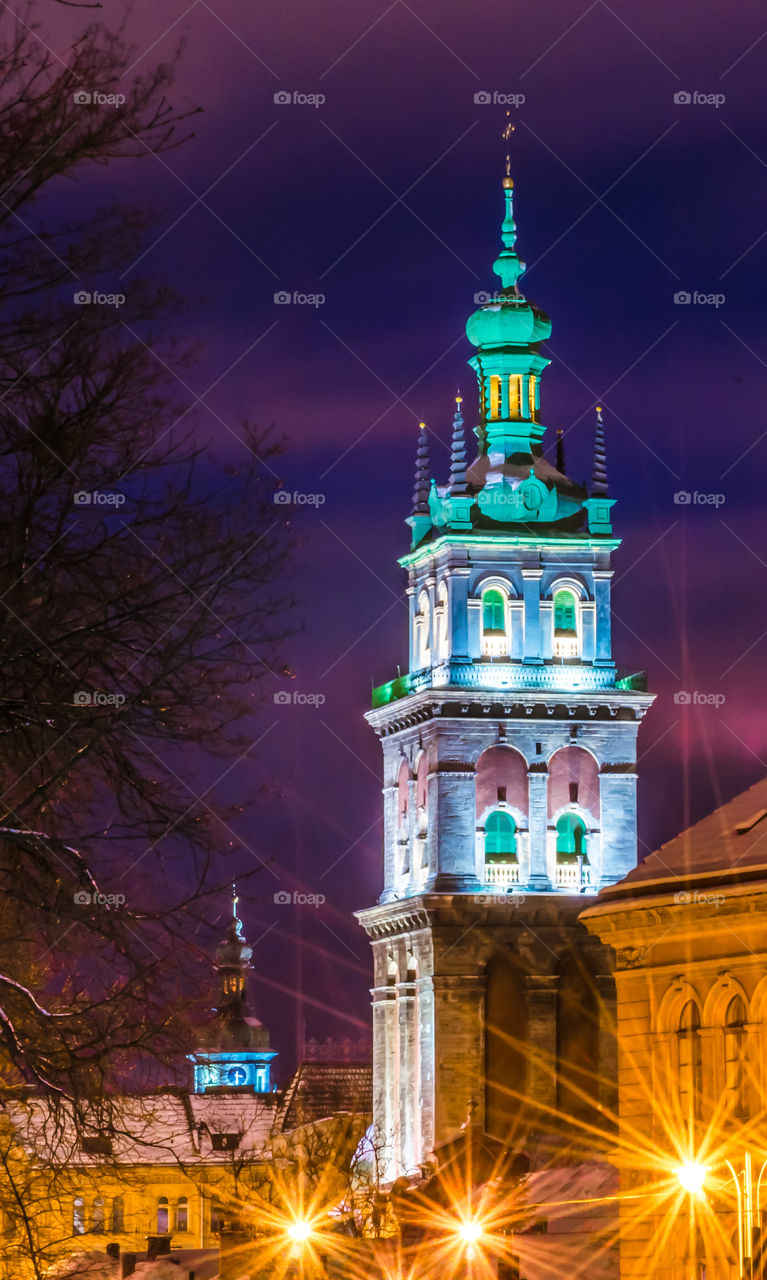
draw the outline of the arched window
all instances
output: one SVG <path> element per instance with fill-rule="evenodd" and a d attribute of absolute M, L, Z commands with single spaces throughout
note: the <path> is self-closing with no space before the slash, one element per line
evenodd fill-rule
<path fill-rule="evenodd" d="M 85 1205 L 84 1200 L 80 1195 L 74 1198 L 73 1207 L 73 1212 L 72 1227 L 74 1235 L 85 1234 Z"/>
<path fill-rule="evenodd" d="M 509 416 L 514 419 L 520 419 L 522 415 L 521 409 L 522 403 L 522 380 L 520 375 L 512 375 L 509 379 Z"/>
<path fill-rule="evenodd" d="M 681 1012 L 677 1036 L 678 1046 L 678 1072 L 680 1105 L 682 1118 L 690 1121 L 699 1116 L 702 1087 L 702 1050 L 700 1034 L 700 1017 L 698 1007 L 694 1000 L 689 1000 L 684 1006 Z"/>
<path fill-rule="evenodd" d="M 576 814 L 569 812 L 561 815 L 556 824 L 556 852 L 558 861 L 574 861 L 579 857 L 587 858 L 587 843 L 585 822 Z"/>
<path fill-rule="evenodd" d="M 482 650 L 484 656 L 502 656 L 507 654 L 508 650 L 506 623 L 506 600 L 503 593 L 494 587 L 485 591 L 482 596 Z"/>
<path fill-rule="evenodd" d="M 122 1233 L 125 1229 L 124 1197 L 120 1195 L 113 1198 L 112 1202 L 111 1229 L 112 1233 Z"/>
<path fill-rule="evenodd" d="M 180 1197 L 177 1203 L 175 1215 L 175 1228 L 177 1232 L 182 1233 L 188 1232 L 189 1228 L 188 1205 L 188 1201 L 186 1197 Z"/>
<path fill-rule="evenodd" d="M 211 1207 L 211 1232 L 216 1233 L 222 1231 L 225 1224 L 225 1212 L 224 1207 L 219 1201 L 213 1200 Z"/>
<path fill-rule="evenodd" d="M 509 813 L 502 810 L 495 810 L 488 815 L 485 821 L 485 859 L 487 863 L 502 863 L 516 860 L 517 856 L 516 833 L 516 824 L 513 817 Z"/>
<path fill-rule="evenodd" d="M 409 801 L 409 771 L 407 761 L 403 759 L 399 767 L 397 786 L 397 797 L 398 829 L 400 838 L 404 838 L 407 832 Z"/>
<path fill-rule="evenodd" d="M 166 1234 L 169 1230 L 169 1207 L 167 1197 L 163 1196 L 158 1198 L 157 1205 L 157 1234 Z"/>
<path fill-rule="evenodd" d="M 418 612 L 415 619 L 416 637 L 416 669 L 420 670 L 431 665 L 430 640 L 431 613 L 428 593 L 422 590 L 418 599 Z"/>
<path fill-rule="evenodd" d="M 535 375 L 530 375 L 528 385 L 528 402 L 529 416 L 532 420 L 536 420 L 537 407 L 536 402 L 536 393 L 537 379 Z"/>
<path fill-rule="evenodd" d="M 105 1203 L 103 1197 L 97 1197 L 94 1201 L 93 1208 L 92 1227 L 93 1233 L 102 1234 L 105 1232 Z"/>
<path fill-rule="evenodd" d="M 735 996 L 730 1002 L 726 1010 L 724 1038 L 725 1066 L 725 1087 L 728 1101 L 734 1115 L 739 1118 L 745 1117 L 747 1110 L 747 1092 L 745 1050 L 747 1012 L 744 1002 L 740 996 Z"/>
<path fill-rule="evenodd" d="M 501 413 L 501 380 L 499 376 L 492 375 L 490 379 L 490 418 L 495 419 L 499 418 Z"/>
<path fill-rule="evenodd" d="M 448 598 L 446 582 L 442 581 L 439 585 L 437 595 L 437 600 L 435 612 L 435 656 L 437 661 L 445 661 L 448 656 Z"/>
<path fill-rule="evenodd" d="M 577 656 L 579 651 L 578 628 L 578 603 L 574 592 L 566 587 L 556 591 L 553 598 L 554 610 L 554 656 L 565 658 Z"/>

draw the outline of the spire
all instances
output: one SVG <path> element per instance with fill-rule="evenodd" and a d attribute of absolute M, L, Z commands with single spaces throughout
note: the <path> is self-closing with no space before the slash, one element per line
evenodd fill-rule
<path fill-rule="evenodd" d="M 501 237 L 504 248 L 493 265 L 493 270 L 501 278 L 503 290 L 510 290 L 517 294 L 517 281 L 524 272 L 525 267 L 515 250 L 517 231 L 513 210 L 513 200 L 514 182 L 511 176 L 511 157 L 507 150 L 506 159 L 506 170 L 502 185 L 504 193 L 505 209 L 501 230 Z M 516 127 L 511 122 L 509 110 L 507 112 L 507 120 L 502 137 L 508 144 Z"/>
<path fill-rule="evenodd" d="M 415 483 L 413 495 L 413 501 L 412 516 L 419 516 L 428 515 L 429 507 L 428 503 L 429 495 L 429 456 L 427 430 L 425 422 L 420 422 L 416 454 Z"/>
<path fill-rule="evenodd" d="M 565 457 L 563 435 L 563 430 L 559 427 L 557 431 L 555 461 L 555 468 L 561 475 L 565 475 Z"/>
<path fill-rule="evenodd" d="M 461 410 L 462 398 L 459 392 L 456 396 L 456 410 L 453 421 L 453 429 L 451 449 L 451 460 L 449 490 L 451 496 L 464 496 L 468 491 L 468 486 L 466 478 L 466 448 L 464 432 L 464 422 Z"/>
<path fill-rule="evenodd" d="M 608 493 L 608 483 L 604 429 L 601 406 L 596 407 L 596 426 L 595 430 L 591 489 L 591 495 L 597 497 L 606 497 Z"/>

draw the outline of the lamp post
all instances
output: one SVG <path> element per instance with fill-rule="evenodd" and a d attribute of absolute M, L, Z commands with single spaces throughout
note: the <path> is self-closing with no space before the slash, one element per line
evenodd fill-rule
<path fill-rule="evenodd" d="M 763 1162 L 755 1184 L 751 1152 L 745 1152 L 743 1168 L 738 1171 L 728 1159 L 724 1161 L 735 1187 L 737 1208 L 739 1280 L 767 1280 L 762 1265 L 761 1226 L 761 1186 L 767 1163 L 767 1159 Z M 703 1196 L 709 1168 L 695 1161 L 691 1161 L 674 1170 L 682 1188 L 692 1196 Z M 755 1243 L 758 1250 L 755 1259 Z"/>

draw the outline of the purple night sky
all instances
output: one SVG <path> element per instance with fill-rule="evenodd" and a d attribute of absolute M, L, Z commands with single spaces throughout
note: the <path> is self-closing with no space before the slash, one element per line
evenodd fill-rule
<path fill-rule="evenodd" d="M 461 386 L 468 425 L 475 422 L 476 392 L 464 330 L 476 290 L 494 288 L 491 264 L 500 245 L 503 106 L 475 104 L 476 92 L 525 95 L 513 112 L 518 247 L 529 267 L 520 287 L 553 318 L 542 398 L 549 450 L 563 427 L 568 471 L 577 481 L 588 477 L 595 404 L 604 404 L 615 531 L 624 541 L 615 559 L 614 657 L 624 670 L 646 669 L 657 701 L 640 734 L 640 856 L 767 770 L 763 707 L 767 558 L 763 498 L 767 477 L 767 326 L 761 281 L 767 264 L 767 150 L 763 105 L 767 55 L 763 13 L 753 4 L 551 0 L 541 5 L 370 0 L 167 0 L 126 13 L 121 0 L 105 0 L 99 16 L 112 26 L 124 20 L 142 70 L 184 45 L 173 102 L 202 107 L 191 142 L 168 155 L 87 172 L 61 192 L 63 208 L 126 197 L 161 211 L 157 240 L 137 268 L 171 282 L 193 300 L 186 331 L 205 345 L 193 379 L 200 435 L 238 464 L 241 419 L 274 425 L 288 439 L 280 477 L 288 491 L 323 495 L 324 503 L 296 509 L 295 591 L 301 632 L 288 646 L 296 680 L 276 685 L 248 728 L 259 745 L 225 780 L 224 799 L 247 799 L 268 787 L 233 832 L 221 828 L 221 876 L 252 869 L 255 855 L 271 863 L 244 890 L 242 912 L 255 953 L 254 1003 L 281 1052 L 282 1078 L 295 1057 L 301 1026 L 319 1037 L 367 1032 L 370 968 L 366 940 L 351 915 L 379 893 L 380 747 L 362 719 L 371 689 L 406 665 L 405 578 L 395 561 L 405 550 L 417 420 L 430 424 L 433 474 L 444 481 L 454 392 Z M 35 0 L 43 38 L 62 59 L 94 13 Z M 325 696 L 322 707 L 273 704 L 271 694 L 281 689 Z M 275 905 L 279 889 L 325 895 L 321 907 Z M 326 295 L 322 306 L 274 305 L 278 290 Z M 678 489 L 725 495 L 719 506 L 674 503 Z M 677 706 L 680 689 L 724 696 L 722 705 Z M 679 290 L 724 295 L 723 304 L 674 305 Z M 321 106 L 275 103 L 275 93 L 325 94 Z M 674 101 L 678 92 L 725 95 L 719 104 Z"/>

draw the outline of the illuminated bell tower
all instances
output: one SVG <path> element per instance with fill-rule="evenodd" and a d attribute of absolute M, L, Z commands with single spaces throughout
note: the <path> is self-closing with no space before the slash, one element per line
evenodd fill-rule
<path fill-rule="evenodd" d="M 409 575 L 409 672 L 374 690 L 369 721 L 382 743 L 384 778 L 384 883 L 378 906 L 358 914 L 374 949 L 374 1102 L 377 1124 L 391 1146 L 390 1175 L 413 1170 L 460 1127 L 470 1097 L 479 1100 L 479 1120 L 503 1136 L 502 1106 L 490 1078 L 493 1059 L 501 1073 L 513 1070 L 487 1028 L 508 1013 L 512 1036 L 526 1035 L 539 1063 L 563 1051 L 562 967 L 583 944 L 584 972 L 608 990 L 610 979 L 604 955 L 591 949 L 576 917 L 596 889 L 621 879 L 636 863 L 636 742 L 639 723 L 651 703 L 641 674 L 621 677 L 613 661 L 611 633 L 611 555 L 620 545 L 612 530 L 602 411 L 597 408 L 592 478 L 588 492 L 545 456 L 540 379 L 549 362 L 539 347 L 551 335 L 551 321 L 518 289 L 525 267 L 517 252 L 512 181 L 507 166 L 500 253 L 493 266 L 502 287 L 484 300 L 466 323 L 478 385 L 477 457 L 467 467 L 462 398 L 457 396 L 447 483 L 430 479 L 427 428 L 419 427 L 410 550 L 400 562 Z M 555 1064 L 547 1074 L 530 1062 L 516 1066 L 519 1094 L 550 1108 L 564 1089 Z M 607 1064 L 608 1040 L 597 1026 L 588 1053 Z M 503 960 L 508 969 L 500 986 L 493 975 Z"/>
<path fill-rule="evenodd" d="M 205 1028 L 204 1045 L 189 1057 L 193 1065 L 193 1091 L 197 1093 L 230 1090 L 264 1093 L 271 1092 L 271 1065 L 278 1052 L 271 1049 L 268 1030 L 253 1016 L 248 1003 L 246 984 L 252 953 L 244 935 L 242 923 L 237 914 L 238 898 L 233 887 L 232 913 L 225 936 L 216 949 L 215 965 L 219 980 L 219 997 L 214 1020 Z"/>

